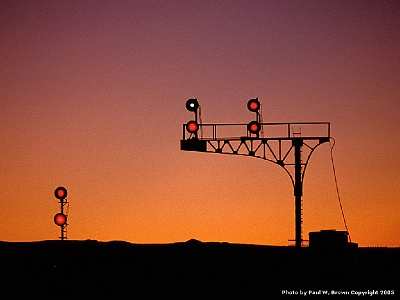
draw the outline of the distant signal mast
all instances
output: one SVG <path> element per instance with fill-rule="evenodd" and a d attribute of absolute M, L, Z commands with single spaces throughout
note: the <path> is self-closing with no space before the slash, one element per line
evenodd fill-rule
<path fill-rule="evenodd" d="M 56 188 L 54 192 L 55 197 L 60 201 L 60 212 L 54 215 L 54 223 L 58 226 L 59 226 L 61 230 L 61 234 L 59 238 L 62 240 L 67 239 L 67 232 L 66 227 L 68 226 L 67 219 L 67 211 L 65 214 L 64 209 L 64 205 L 68 205 L 69 208 L 69 204 L 68 200 L 66 198 L 68 193 L 65 187 L 59 186 L 61 187 Z"/>

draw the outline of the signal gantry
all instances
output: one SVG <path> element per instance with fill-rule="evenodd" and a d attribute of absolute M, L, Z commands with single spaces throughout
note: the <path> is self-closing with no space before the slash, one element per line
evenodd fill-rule
<path fill-rule="evenodd" d="M 258 98 L 250 99 L 247 104 L 248 110 L 255 113 L 255 119 L 246 124 L 203 124 L 199 122 L 198 113 L 200 106 L 196 98 L 187 100 L 186 105 L 187 110 L 194 113 L 194 119 L 183 125 L 183 135 L 180 144 L 181 150 L 237 155 L 250 156 L 269 161 L 278 165 L 284 169 L 290 178 L 294 189 L 295 205 L 295 244 L 299 249 L 303 244 L 302 233 L 302 206 L 303 182 L 306 168 L 310 159 L 311 155 L 318 146 L 330 140 L 330 122 L 262 123 L 261 106 Z M 307 152 L 305 160 L 302 159 L 304 145 Z"/>

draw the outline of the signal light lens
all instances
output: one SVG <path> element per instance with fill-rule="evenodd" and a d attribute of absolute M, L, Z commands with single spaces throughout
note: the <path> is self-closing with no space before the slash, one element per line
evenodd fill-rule
<path fill-rule="evenodd" d="M 67 196 L 67 190 L 63 187 L 60 187 L 56 188 L 54 193 L 56 198 L 60 200 L 62 200 L 66 198 Z"/>
<path fill-rule="evenodd" d="M 190 121 L 186 124 L 186 128 L 189 133 L 195 133 L 197 132 L 199 128 L 199 124 L 195 121 Z"/>
<path fill-rule="evenodd" d="M 250 99 L 247 104 L 248 109 L 252 112 L 257 112 L 260 108 L 260 103 L 258 99 L 259 98 L 254 98 L 256 99 Z"/>
<path fill-rule="evenodd" d="M 198 99 L 192 98 L 194 99 L 188 99 L 186 103 L 186 107 L 188 111 L 196 112 L 199 106 L 199 104 L 197 100 Z"/>
<path fill-rule="evenodd" d="M 261 127 L 260 123 L 256 121 L 253 121 L 249 123 L 247 127 L 248 127 L 248 131 L 253 134 L 258 134 L 261 129 Z"/>
<path fill-rule="evenodd" d="M 61 213 L 57 213 L 54 217 L 54 223 L 59 226 L 62 226 L 66 224 L 67 222 L 67 217 L 66 215 Z"/>

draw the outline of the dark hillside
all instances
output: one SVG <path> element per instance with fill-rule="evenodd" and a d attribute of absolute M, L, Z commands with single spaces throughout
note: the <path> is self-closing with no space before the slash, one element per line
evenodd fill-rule
<path fill-rule="evenodd" d="M 373 290 L 400 293 L 400 248 L 363 248 L 346 251 L 317 252 L 307 248 L 298 250 L 293 247 L 262 246 L 221 243 L 203 243 L 193 240 L 183 243 L 152 245 L 131 244 L 126 242 L 101 242 L 89 241 L 50 241 L 23 243 L 0 242 L 1 299 L 42 299 L 46 298 L 61 299 L 194 299 L 241 299 L 294 298 L 290 293 L 296 293 L 322 290 L 344 292 Z"/>

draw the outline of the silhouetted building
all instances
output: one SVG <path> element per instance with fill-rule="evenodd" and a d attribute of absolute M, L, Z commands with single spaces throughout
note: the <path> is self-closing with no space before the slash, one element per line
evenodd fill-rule
<path fill-rule="evenodd" d="M 347 231 L 326 230 L 322 230 L 318 232 L 309 232 L 309 247 L 315 249 L 321 249 L 330 250 L 350 248 L 357 248 L 359 244 L 349 242 L 348 235 L 349 235 Z"/>

